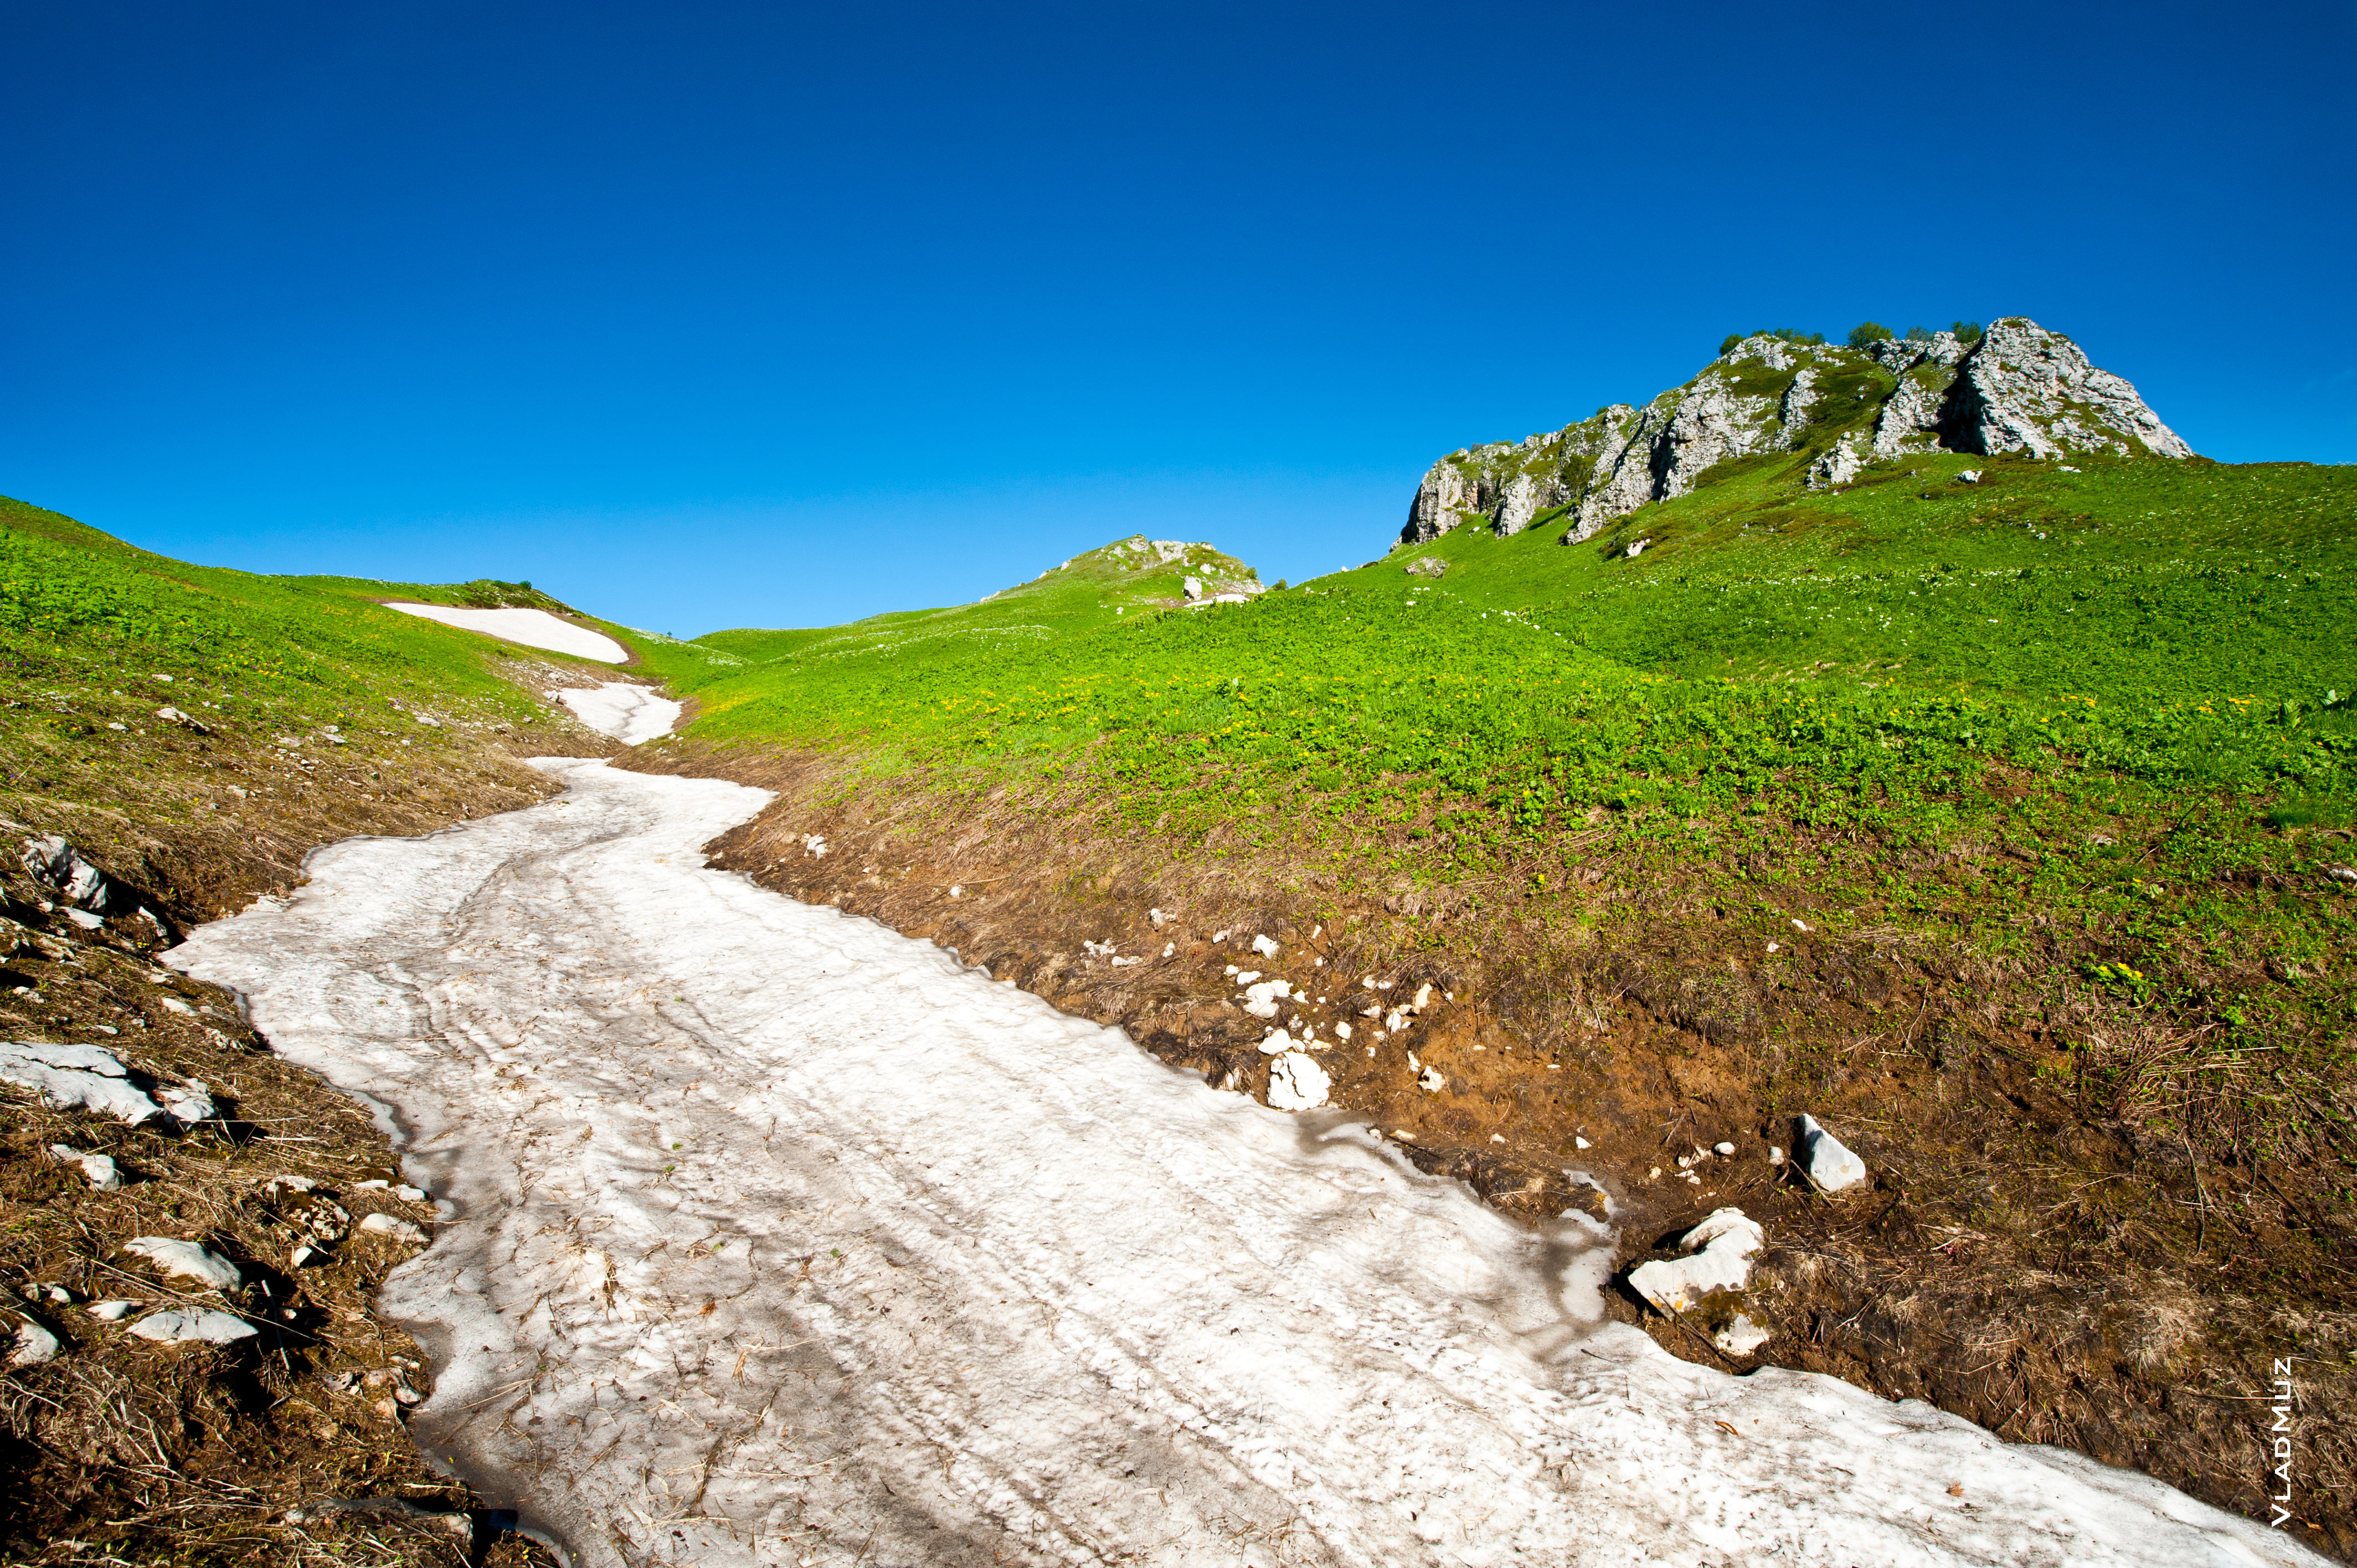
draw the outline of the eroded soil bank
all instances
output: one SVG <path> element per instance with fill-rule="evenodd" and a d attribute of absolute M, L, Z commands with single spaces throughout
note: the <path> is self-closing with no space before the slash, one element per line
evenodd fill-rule
<path fill-rule="evenodd" d="M 780 792 L 761 817 L 716 842 L 717 863 L 779 890 L 930 939 L 1080 1016 L 1122 1026 L 1157 1058 L 1265 1097 L 1271 1028 L 1315 1032 L 1335 1105 L 1374 1118 L 1425 1170 L 1455 1176 L 1525 1224 L 1598 1202 L 1565 1168 L 1596 1174 L 1620 1207 L 1624 1269 L 1726 1204 L 1764 1221 L 1771 1245 L 1745 1301 L 1666 1319 L 1622 1290 L 1612 1309 L 1682 1358 L 1739 1370 L 1768 1364 L 1834 1374 L 1885 1396 L 1921 1398 L 2015 1441 L 2054 1444 L 2152 1474 L 2218 1505 L 2269 1520 L 2273 1376 L 2287 1360 L 2298 1390 L 2291 1530 L 2346 1559 L 2357 1546 L 2352 1440 L 2335 1416 L 2352 1394 L 2352 1219 L 2330 1158 L 2301 1159 L 2250 1130 L 2182 1133 L 2182 1083 L 2212 1072 L 2265 1106 L 2266 1064 L 2203 1058 L 2203 1039 L 2088 990 L 2056 985 L 2032 959 L 1998 960 L 1789 899 L 1772 910 L 1730 908 L 1635 880 L 1631 865 L 1577 840 L 1512 876 L 1348 897 L 1313 865 L 1202 855 L 1114 825 L 1080 794 L 962 800 L 953 817 L 915 780 L 865 784 L 840 758 L 670 745 L 635 754 L 627 767 L 726 777 Z M 1803 1111 L 1828 1122 L 1870 1165 L 1868 1187 L 1827 1199 L 1773 1160 Z M 1729 1354 L 1711 1336 L 1738 1306 L 1771 1333 L 1751 1355 Z M 1273 1018 L 1248 1014 L 1239 970 L 1289 982 Z M 1391 1013 L 1429 985 L 1426 1006 L 1390 1029 Z"/>

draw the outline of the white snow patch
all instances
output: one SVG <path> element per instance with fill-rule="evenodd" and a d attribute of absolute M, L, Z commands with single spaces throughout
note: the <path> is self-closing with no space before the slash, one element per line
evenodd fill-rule
<path fill-rule="evenodd" d="M 115 1190 L 121 1187 L 122 1180 L 114 1160 L 107 1155 L 78 1151 L 66 1144 L 52 1144 L 49 1151 L 52 1155 L 62 1161 L 78 1165 L 92 1188 L 100 1190 Z"/>
<path fill-rule="evenodd" d="M 1330 1079 L 1323 1068 L 1308 1056 L 1296 1051 L 1278 1056 L 1273 1063 L 1267 1098 L 1270 1106 L 1280 1111 L 1303 1111 L 1325 1104 L 1330 1087 Z"/>
<path fill-rule="evenodd" d="M 2233 1547 L 2269 1564 L 2320 1563 L 2285 1538 L 2136 1475 L 2050 1450 L 2014 1446 L 1921 1403 L 1890 1404 L 1829 1378 L 1769 1369 L 1740 1379 L 1675 1359 L 1602 1310 L 1613 1241 L 1585 1218 L 1527 1233 L 1454 1184 L 1421 1176 L 1363 1127 L 1279 1113 L 1161 1066 L 1127 1040 L 875 925 L 702 868 L 699 849 L 768 800 L 737 785 L 548 762 L 575 786 L 564 800 L 413 840 L 355 840 L 315 854 L 296 896 L 203 928 L 174 961 L 246 992 L 280 1053 L 400 1112 L 408 1166 L 457 1206 L 434 1246 L 392 1275 L 382 1299 L 448 1353 L 414 1423 L 422 1445 L 529 1498 L 585 1565 L 674 1559 L 724 1566 L 823 1561 L 1211 1563 L 1286 1561 L 1485 1568 L 1514 1561 L 2209 1565 Z"/>
<path fill-rule="evenodd" d="M 516 607 L 485 608 L 386 601 L 386 608 L 467 630 L 571 656 L 612 664 L 627 663 L 630 652 L 612 639 L 536 608 Z"/>
<path fill-rule="evenodd" d="M 589 728 L 633 746 L 672 733 L 683 708 L 683 703 L 659 695 L 653 689 L 625 682 L 606 682 L 596 687 L 557 690 L 553 695 Z"/>

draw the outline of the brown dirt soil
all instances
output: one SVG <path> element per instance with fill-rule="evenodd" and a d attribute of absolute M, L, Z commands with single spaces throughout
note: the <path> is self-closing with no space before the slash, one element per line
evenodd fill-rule
<path fill-rule="evenodd" d="M 310 849 L 353 834 L 413 834 L 549 798 L 556 787 L 522 757 L 611 754 L 613 744 L 558 716 L 546 729 L 347 736 L 342 746 L 163 728 L 126 732 L 117 751 L 85 768 L 45 757 L 1 757 L 0 820 L 0 1038 L 102 1045 L 144 1080 L 207 1084 L 221 1116 L 185 1129 L 47 1108 L 27 1090 L 0 1087 L 0 1337 L 34 1321 L 60 1342 L 55 1359 L 0 1370 L 0 1562 L 515 1565 L 553 1561 L 497 1505 L 433 1470 L 406 1434 L 406 1403 L 431 1388 L 425 1353 L 375 1314 L 377 1288 L 415 1247 L 357 1227 L 373 1210 L 432 1230 L 437 1211 L 371 1182 L 399 1184 L 392 1144 L 360 1105 L 270 1052 L 224 993 L 167 973 L 152 961 L 171 933 L 135 915 L 80 923 L 16 859 L 16 842 L 32 832 L 58 832 L 174 925 L 188 926 L 294 886 Z M 239 1265 L 245 1283 L 224 1295 L 168 1280 L 123 1245 L 140 1235 L 193 1240 Z M 201 1305 L 236 1314 L 261 1332 L 229 1347 L 153 1344 L 126 1331 L 150 1309 Z M 98 1191 L 50 1146 L 113 1155 L 124 1177 L 119 1189 Z M 503 672 L 543 693 L 581 672 L 524 658 Z M 102 1299 L 137 1304 L 119 1323 L 91 1314 Z"/>
<path fill-rule="evenodd" d="M 1923 1399 L 2015 1441 L 2055 1444 L 2152 1474 L 2220 1506 L 2269 1520 L 2273 1380 L 2286 1360 L 2298 1388 L 2292 1527 L 2319 1550 L 2357 1561 L 2357 1438 L 2331 1418 L 2357 1395 L 2357 1295 L 2351 1209 L 2330 1171 L 2170 1133 L 2157 1086 L 2256 1070 L 2209 1056 L 2202 1032 L 2169 1029 L 2026 961 L 1999 961 L 1889 929 L 1826 935 L 1802 897 L 1768 926 L 1663 888 L 1632 886 L 1630 869 L 1574 838 L 1545 868 L 1547 897 L 1521 895 L 1531 876 L 1350 898 L 1309 863 L 1214 861 L 1092 816 L 1082 796 L 961 798 L 951 811 L 917 779 L 863 779 L 854 758 L 673 743 L 634 753 L 627 767 L 729 778 L 779 791 L 778 802 L 713 845 L 716 863 L 793 897 L 839 907 L 946 947 L 1075 1015 L 1122 1026 L 1150 1053 L 1217 1083 L 1265 1097 L 1268 1067 L 1257 1045 L 1277 1024 L 1315 1028 L 1335 1104 L 1368 1115 L 1426 1170 L 1453 1176 L 1525 1223 L 1610 1198 L 1627 1266 L 1659 1254 L 1711 1209 L 1737 1205 L 1765 1225 L 1771 1243 L 1744 1298 L 1669 1318 L 1623 1288 L 1611 1308 L 1681 1357 L 1740 1371 L 1769 1364 L 1827 1373 L 1889 1397 Z M 1775 1160 L 1803 1110 L 1824 1121 L 1869 1164 L 1868 1187 L 1827 1197 Z M 1308 993 L 1271 1020 L 1246 1015 L 1234 970 L 1265 972 Z M 1727 1355 L 1711 1337 L 1738 1307 L 1771 1333 L 1754 1356 Z"/>

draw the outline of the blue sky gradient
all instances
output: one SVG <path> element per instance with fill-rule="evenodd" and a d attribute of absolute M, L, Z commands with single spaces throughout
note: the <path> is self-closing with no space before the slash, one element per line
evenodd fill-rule
<path fill-rule="evenodd" d="M 2034 316 L 2130 379 L 2198 450 L 2223 460 L 2357 461 L 2356 5 L 2321 5 L 1049 6 L 12 5 L 11 154 L 0 166 L 12 242 L 0 250 L 0 489 L 179 557 L 250 568 L 433 580 L 522 576 L 587 609 L 662 631 L 816 623 L 978 596 L 1127 532 L 1207 539 L 1294 580 L 1379 554 L 1427 463 L 1460 444 L 1523 435 L 1683 381 L 1734 330 Z"/>

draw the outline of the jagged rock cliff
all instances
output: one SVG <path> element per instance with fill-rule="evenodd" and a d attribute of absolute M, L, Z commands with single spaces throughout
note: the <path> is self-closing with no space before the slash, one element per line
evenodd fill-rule
<path fill-rule="evenodd" d="M 2126 380 L 2095 368 L 2072 340 L 2017 317 L 1999 320 L 1973 344 L 1943 331 L 1925 340 L 1886 339 L 1855 349 L 1755 335 L 1731 347 L 1693 380 L 1638 409 L 1617 403 L 1561 430 L 1454 452 L 1433 466 L 1417 490 L 1401 543 L 1426 542 L 1469 521 L 1484 521 L 1501 536 L 1558 519 L 1567 523 L 1564 542 L 1577 542 L 1640 506 L 1688 493 L 1710 467 L 1730 459 L 1788 452 L 1811 488 L 1840 487 L 1869 465 L 1930 450 L 2049 456 L 2089 450 L 2186 458 L 2191 450 L 2150 411 Z"/>

